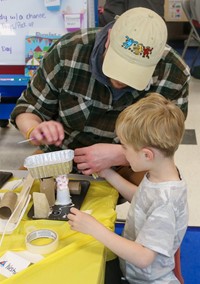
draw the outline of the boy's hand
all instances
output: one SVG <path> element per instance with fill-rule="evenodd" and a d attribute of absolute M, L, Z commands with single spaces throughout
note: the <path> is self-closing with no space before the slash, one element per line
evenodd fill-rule
<path fill-rule="evenodd" d="M 76 208 L 72 207 L 70 210 L 70 212 L 67 216 L 69 220 L 68 222 L 70 225 L 72 230 L 78 231 L 87 234 L 92 235 L 92 233 L 95 229 L 95 224 L 99 224 L 98 223 L 95 218 L 90 215 L 87 213 L 81 211 Z"/>

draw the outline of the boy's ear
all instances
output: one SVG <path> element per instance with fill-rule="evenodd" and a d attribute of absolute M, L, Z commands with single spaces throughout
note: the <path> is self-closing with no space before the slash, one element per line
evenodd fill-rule
<path fill-rule="evenodd" d="M 105 48 L 107 49 L 109 45 L 110 41 L 110 35 L 111 29 L 109 29 L 108 32 L 107 41 L 106 39 Z"/>
<path fill-rule="evenodd" d="M 152 160 L 154 157 L 154 153 L 151 149 L 147 148 L 143 148 L 142 150 L 146 159 L 148 160 Z"/>

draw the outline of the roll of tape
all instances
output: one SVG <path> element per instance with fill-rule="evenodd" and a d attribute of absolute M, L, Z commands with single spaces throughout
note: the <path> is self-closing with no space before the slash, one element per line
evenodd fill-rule
<path fill-rule="evenodd" d="M 41 230 L 36 230 L 31 232 L 27 234 L 26 239 L 26 244 L 27 250 L 33 253 L 42 254 L 47 254 L 52 252 L 57 249 L 58 243 L 58 236 L 56 232 L 51 230 L 45 229 L 39 229 Z M 31 243 L 35 240 L 40 239 L 42 238 L 45 239 L 50 239 L 53 241 L 49 243 L 42 245 L 38 245 Z"/>

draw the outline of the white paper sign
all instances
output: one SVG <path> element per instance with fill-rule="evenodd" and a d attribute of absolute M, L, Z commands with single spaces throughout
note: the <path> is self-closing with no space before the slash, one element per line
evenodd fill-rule
<path fill-rule="evenodd" d="M 26 268 L 30 265 L 31 262 L 24 258 L 23 258 L 16 254 L 10 251 L 8 251 L 1 257 L 0 258 L 0 274 L 4 275 L 6 277 L 10 277 L 20 271 Z"/>
<path fill-rule="evenodd" d="M 80 14 L 76 13 L 72 14 L 67 14 L 64 16 L 65 26 L 66 29 L 79 29 L 81 27 L 81 23 Z"/>
<path fill-rule="evenodd" d="M 48 7 L 56 6 L 60 6 L 60 0 L 45 0 L 45 6 Z"/>

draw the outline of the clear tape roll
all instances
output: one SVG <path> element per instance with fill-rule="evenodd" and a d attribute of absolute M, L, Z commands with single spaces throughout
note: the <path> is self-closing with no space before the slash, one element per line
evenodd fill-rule
<path fill-rule="evenodd" d="M 48 254 L 52 252 L 57 249 L 58 243 L 58 236 L 56 232 L 51 230 L 45 229 L 39 229 L 41 230 L 36 230 L 31 232 L 27 234 L 25 241 L 27 250 L 33 253 L 42 254 Z M 43 238 L 51 239 L 53 241 L 49 243 L 42 245 L 38 245 L 31 243 L 35 240 L 40 239 Z"/>

